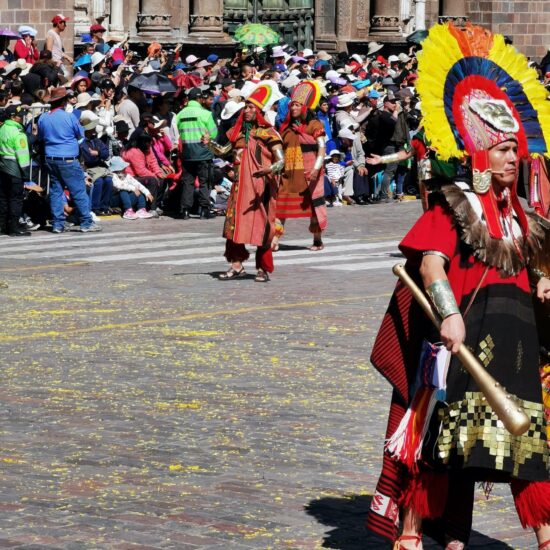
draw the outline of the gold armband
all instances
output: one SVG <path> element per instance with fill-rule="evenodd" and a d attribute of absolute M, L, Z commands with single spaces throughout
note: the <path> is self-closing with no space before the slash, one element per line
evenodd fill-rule
<path fill-rule="evenodd" d="M 227 154 L 231 151 L 232 147 L 232 143 L 230 142 L 227 144 L 223 146 L 214 141 L 210 141 L 207 145 L 208 149 L 213 152 L 216 156 L 223 156 Z"/>
<path fill-rule="evenodd" d="M 380 162 L 386 164 L 390 164 L 399 162 L 401 160 L 397 152 L 393 154 L 382 156 L 380 158 Z"/>
<path fill-rule="evenodd" d="M 426 292 L 430 299 L 438 314 L 442 320 L 454 314 L 461 313 L 458 307 L 453 293 L 450 287 L 448 280 L 438 280 L 435 281 L 427 287 Z"/>

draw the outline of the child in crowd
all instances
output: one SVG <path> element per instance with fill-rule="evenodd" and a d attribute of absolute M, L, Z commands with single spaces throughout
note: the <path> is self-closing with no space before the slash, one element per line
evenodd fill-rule
<path fill-rule="evenodd" d="M 328 207 L 341 206 L 341 188 L 344 175 L 345 165 L 343 161 L 344 154 L 336 149 L 332 149 L 327 157 L 328 161 L 325 167 L 326 171 L 325 180 L 325 196 L 326 202 Z"/>
<path fill-rule="evenodd" d="M 124 171 L 130 165 L 120 157 L 116 156 L 111 158 L 109 163 L 109 167 L 113 175 L 113 187 L 118 191 L 123 211 L 123 218 L 132 220 L 152 218 L 154 215 L 147 211 L 145 207 L 147 201 L 151 202 L 154 198 L 147 188 L 133 177 Z"/>

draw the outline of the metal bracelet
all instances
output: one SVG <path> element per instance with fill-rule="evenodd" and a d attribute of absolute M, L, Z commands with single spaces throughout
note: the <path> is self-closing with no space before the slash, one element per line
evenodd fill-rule
<path fill-rule="evenodd" d="M 276 160 L 270 167 L 272 174 L 279 174 L 283 171 L 284 167 L 284 154 L 282 148 L 278 147 L 272 150 Z"/>
<path fill-rule="evenodd" d="M 450 263 L 450 259 L 448 256 L 441 252 L 436 250 L 425 250 L 427 251 L 423 251 L 422 255 L 425 256 L 434 255 L 442 258 L 448 264 Z"/>
<path fill-rule="evenodd" d="M 317 156 L 314 165 L 314 170 L 320 171 L 324 164 L 324 156 Z"/>
<path fill-rule="evenodd" d="M 543 271 L 537 268 L 530 268 L 531 273 L 537 277 L 538 279 L 539 280 L 543 278 L 545 278 L 550 279 L 550 276 Z"/>
<path fill-rule="evenodd" d="M 316 142 L 319 149 L 323 148 L 323 150 L 326 146 L 326 136 L 324 135 L 316 138 Z"/>
<path fill-rule="evenodd" d="M 460 314 L 460 311 L 458 307 L 453 293 L 447 279 L 441 279 L 435 281 L 427 287 L 426 291 L 439 316 L 442 320 L 454 314 Z"/>
<path fill-rule="evenodd" d="M 386 164 L 390 164 L 399 162 L 401 160 L 397 152 L 393 154 L 382 156 L 380 158 L 380 162 Z"/>

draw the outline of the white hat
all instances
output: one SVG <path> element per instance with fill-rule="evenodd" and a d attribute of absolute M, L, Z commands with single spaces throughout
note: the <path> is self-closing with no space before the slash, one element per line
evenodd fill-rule
<path fill-rule="evenodd" d="M 222 120 L 227 120 L 234 116 L 238 112 L 245 106 L 245 102 L 237 102 L 233 100 L 228 100 L 225 105 L 220 115 Z"/>
<path fill-rule="evenodd" d="M 240 98 L 244 97 L 243 93 L 240 88 L 232 88 L 227 94 L 228 97 L 232 99 Z"/>
<path fill-rule="evenodd" d="M 411 57 L 407 55 L 408 54 L 401 52 L 398 56 L 399 61 L 403 62 L 404 63 L 408 63 L 411 59 Z"/>
<path fill-rule="evenodd" d="M 99 118 L 92 110 L 86 110 L 81 113 L 80 122 L 81 126 L 82 125 L 85 130 L 91 130 L 95 128 L 98 124 Z"/>
<path fill-rule="evenodd" d="M 272 58 L 274 58 L 285 57 L 285 53 L 282 47 L 283 46 L 274 46 L 272 52 Z"/>
<path fill-rule="evenodd" d="M 259 54 L 261 54 L 265 52 L 265 48 L 261 46 L 258 46 L 254 48 L 254 53 Z"/>
<path fill-rule="evenodd" d="M 92 97 L 89 93 L 85 92 L 78 94 L 77 99 L 75 106 L 78 109 L 87 105 L 92 101 Z"/>
<path fill-rule="evenodd" d="M 18 29 L 19 34 L 24 35 L 26 34 L 32 36 L 33 38 L 37 35 L 38 31 L 34 28 L 30 26 L 26 25 L 21 25 Z"/>
<path fill-rule="evenodd" d="M 317 54 L 317 58 L 320 60 L 329 61 L 332 59 L 332 56 L 325 51 L 324 50 L 320 50 Z"/>
<path fill-rule="evenodd" d="M 306 58 L 315 56 L 314 52 L 311 49 L 307 48 L 305 49 L 304 49 L 302 53 L 302 57 Z"/>
<path fill-rule="evenodd" d="M 109 167 L 113 172 L 117 172 L 122 171 L 127 167 L 129 166 L 129 163 L 119 156 L 114 156 L 110 159 L 109 163 Z"/>
<path fill-rule="evenodd" d="M 384 47 L 384 45 L 376 42 L 372 41 L 368 43 L 368 50 L 367 55 L 369 56 L 380 50 Z"/>
<path fill-rule="evenodd" d="M 344 156 L 344 153 L 340 152 L 338 149 L 333 149 L 328 153 L 327 157 L 331 157 L 335 155 L 339 155 L 340 157 Z"/>
<path fill-rule="evenodd" d="M 338 96 L 338 101 L 337 108 L 341 108 L 349 106 L 353 104 L 357 96 L 358 95 L 354 92 L 348 92 L 350 93 L 345 93 Z"/>
<path fill-rule="evenodd" d="M 190 65 L 200 60 L 193 54 L 189 54 L 185 59 L 185 63 L 188 65 Z"/>
<path fill-rule="evenodd" d="M 356 61 L 361 64 L 364 62 L 363 58 L 358 54 L 354 54 L 350 56 L 350 59 L 352 59 Z"/>
<path fill-rule="evenodd" d="M 291 75 L 281 82 L 281 85 L 287 89 L 287 90 L 294 87 L 295 86 L 301 82 L 301 81 L 297 76 L 293 75 Z"/>
<path fill-rule="evenodd" d="M 31 67 L 31 65 L 26 62 L 24 58 L 21 58 L 12 62 L 5 66 L 4 70 L 4 74 L 7 75 L 11 73 L 16 70 L 20 70 L 22 76 L 28 73 Z"/>
<path fill-rule="evenodd" d="M 257 83 L 250 81 L 246 81 L 242 87 L 240 91 L 241 91 L 241 96 L 245 98 L 247 98 L 257 86 L 258 83 Z"/>
<path fill-rule="evenodd" d="M 97 51 L 92 54 L 91 59 L 92 68 L 93 68 L 99 64 L 104 60 L 105 60 L 105 55 Z"/>
<path fill-rule="evenodd" d="M 338 134 L 338 138 L 344 138 L 353 141 L 356 139 L 356 135 L 353 131 L 348 128 L 343 128 L 345 129 L 340 130 Z"/>
<path fill-rule="evenodd" d="M 199 67 L 203 67 L 212 66 L 212 63 L 211 63 L 206 60 L 202 60 L 195 66 Z"/>
<path fill-rule="evenodd" d="M 391 63 L 399 62 L 399 57 L 397 55 L 393 55 L 393 54 L 388 57 L 388 61 L 391 65 Z"/>

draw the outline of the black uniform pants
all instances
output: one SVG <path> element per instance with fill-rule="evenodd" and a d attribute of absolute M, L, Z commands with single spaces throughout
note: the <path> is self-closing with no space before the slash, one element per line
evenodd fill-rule
<path fill-rule="evenodd" d="M 22 214 L 24 194 L 24 183 L 22 179 L 14 177 L 4 172 L 0 172 L 0 232 L 5 232 L 9 233 L 16 230 L 19 224 L 19 219 Z"/>
<path fill-rule="evenodd" d="M 208 209 L 210 206 L 210 201 L 209 188 L 213 165 L 212 160 L 190 161 L 182 161 L 182 191 L 180 205 L 180 211 L 189 210 L 193 207 L 194 197 L 195 181 L 198 176 L 199 182 L 199 191 L 198 198 L 199 206 Z"/>

